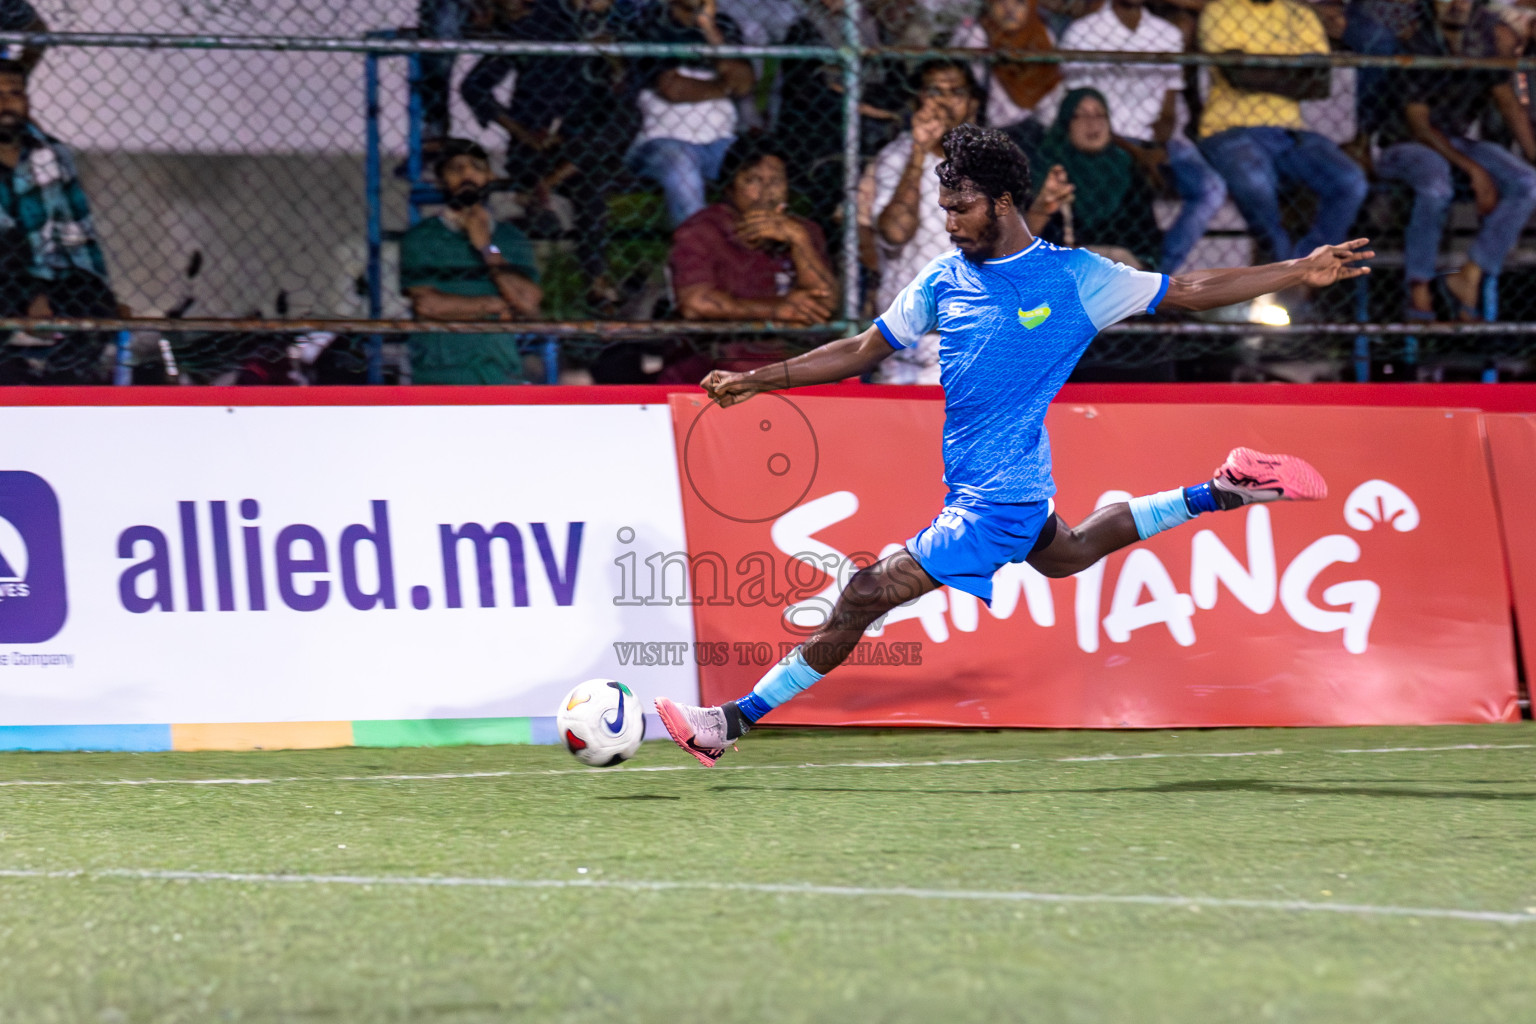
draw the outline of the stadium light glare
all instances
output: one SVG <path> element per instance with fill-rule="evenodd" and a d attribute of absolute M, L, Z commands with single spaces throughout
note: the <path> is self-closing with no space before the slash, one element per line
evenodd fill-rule
<path fill-rule="evenodd" d="M 1291 322 L 1288 310 L 1276 302 L 1273 295 L 1266 295 L 1255 299 L 1250 306 L 1248 318 L 1251 322 L 1272 326 L 1288 326 Z"/>

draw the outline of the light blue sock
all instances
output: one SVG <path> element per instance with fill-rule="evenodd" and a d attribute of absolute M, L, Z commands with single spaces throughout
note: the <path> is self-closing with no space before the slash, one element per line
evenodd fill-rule
<path fill-rule="evenodd" d="M 1185 499 L 1183 487 L 1150 495 L 1132 498 L 1129 504 L 1140 538 L 1146 539 L 1156 534 L 1189 521 L 1193 518 Z"/>
<path fill-rule="evenodd" d="M 774 665 L 754 687 L 752 692 L 771 708 L 779 706 L 823 678 L 823 674 L 813 670 L 803 658 L 803 647 L 797 647 L 787 658 Z"/>

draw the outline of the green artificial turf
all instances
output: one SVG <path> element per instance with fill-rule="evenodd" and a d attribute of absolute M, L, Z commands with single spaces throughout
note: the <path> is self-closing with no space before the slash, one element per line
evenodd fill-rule
<path fill-rule="evenodd" d="M 1524 725 L 1424 729 L 1248 730 L 1113 733 L 877 731 L 755 732 L 714 771 L 695 767 L 668 743 L 647 743 L 634 763 L 614 770 L 583 770 L 559 748 L 527 747 L 210 754 L 0 754 L 0 779 L 67 783 L 1 787 L 0 1022 L 275 1021 L 1117 1021 L 1516 1021 L 1536 1019 L 1536 731 Z M 97 785 L 98 779 L 285 779 L 250 785 Z M 1387 908 L 1497 912 L 1519 920 L 1473 920 L 1387 912 Z M 1350 753 L 1361 748 L 1450 747 L 1464 743 L 1502 748 Z M 344 880 L 215 879 L 216 874 L 348 877 Z M 1115 903 L 1114 896 L 1191 897 L 1192 903 Z M 202 873 L 176 880 L 110 874 L 122 870 Z M 1313 907 L 1223 906 L 1222 900 L 1297 902 Z M 427 879 L 499 879 L 496 886 L 415 883 Z M 601 888 L 590 883 L 681 883 L 678 888 Z M 354 778 L 478 772 L 480 778 Z M 1104 754 L 1173 756 L 1071 761 Z"/>

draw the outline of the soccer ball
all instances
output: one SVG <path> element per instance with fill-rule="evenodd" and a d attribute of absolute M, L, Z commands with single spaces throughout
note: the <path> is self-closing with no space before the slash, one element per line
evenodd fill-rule
<path fill-rule="evenodd" d="M 589 765 L 603 767 L 615 765 L 634 756 L 644 738 L 645 724 L 640 702 L 626 685 L 614 680 L 597 678 L 581 682 L 566 695 L 557 714 L 557 724 L 563 743 L 577 759 Z"/>

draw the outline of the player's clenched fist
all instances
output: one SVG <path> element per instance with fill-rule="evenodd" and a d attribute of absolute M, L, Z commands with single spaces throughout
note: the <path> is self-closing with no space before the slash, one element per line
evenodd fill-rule
<path fill-rule="evenodd" d="M 708 374 L 701 382 L 701 386 L 719 406 L 726 407 L 738 403 L 765 389 L 749 379 L 748 374 L 716 370 Z"/>

